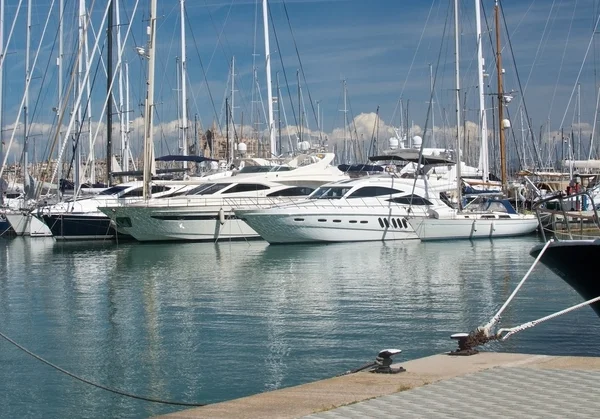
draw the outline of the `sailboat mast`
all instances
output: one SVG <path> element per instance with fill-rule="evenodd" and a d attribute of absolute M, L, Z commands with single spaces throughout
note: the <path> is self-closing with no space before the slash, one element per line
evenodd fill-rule
<path fill-rule="evenodd" d="M 489 181 L 489 166 L 488 137 L 487 118 L 485 106 L 484 67 L 484 62 L 482 48 L 481 15 L 481 9 L 480 0 L 475 0 L 476 20 L 477 55 L 478 69 L 478 81 L 479 103 L 479 122 L 481 138 L 480 139 L 480 147 L 479 168 L 482 173 L 482 179 L 485 184 Z"/>
<path fill-rule="evenodd" d="M 118 85 L 119 97 L 118 110 L 120 121 L 121 150 L 120 157 L 120 163 L 122 170 L 126 172 L 129 171 L 129 157 L 127 139 L 127 133 L 128 125 L 126 125 L 126 119 L 125 117 L 127 113 L 128 107 L 124 110 L 123 97 L 124 99 L 123 84 L 123 66 L 119 66 L 118 71 L 119 72 L 118 79 Z M 115 8 L 115 16 L 117 44 L 117 51 L 122 51 L 121 21 L 120 18 L 120 0 L 114 0 Z M 128 177 L 125 176 L 123 180 L 128 181 Z"/>
<path fill-rule="evenodd" d="M 187 104 L 187 99 L 186 82 L 187 78 L 186 69 L 186 41 L 185 18 L 185 0 L 180 0 L 181 28 L 181 70 L 180 68 L 181 76 L 181 105 L 182 109 L 181 118 L 182 140 L 183 148 L 182 153 L 185 157 L 188 155 L 187 134 L 188 127 Z M 186 163 L 184 162 L 184 167 L 186 167 Z"/>
<path fill-rule="evenodd" d="M 234 114 L 235 92 L 235 56 L 232 57 L 231 72 L 231 97 L 230 112 L 231 118 L 230 116 L 231 128 L 231 139 L 228 138 L 228 143 L 229 151 L 228 157 L 230 165 L 233 162 L 234 154 L 233 144 L 235 143 L 235 129 Z"/>
<path fill-rule="evenodd" d="M 4 46 L 4 27 L 5 5 L 5 0 L 0 0 L 0 162 L 4 161 L 4 155 L 2 136 L 2 111 L 3 85 L 4 75 L 3 68 Z M 0 204 L 3 204 L 3 192 L 4 191 L 0 190 Z M 2 166 L 1 162 L 0 166 Z M 0 179 L 0 183 L 2 182 Z"/>
<path fill-rule="evenodd" d="M 113 26 L 114 6 L 114 2 L 111 1 L 109 7 L 107 29 L 107 94 L 108 100 L 106 104 L 107 110 L 106 108 L 107 140 L 106 145 L 107 149 L 106 154 L 106 177 L 107 185 L 111 185 L 112 159 L 112 128 L 113 104 L 112 91 L 113 69 Z"/>
<path fill-rule="evenodd" d="M 58 52 L 58 76 L 57 84 L 58 88 L 57 101 L 57 120 L 61 122 L 61 116 L 63 96 L 63 77 L 64 71 L 63 67 L 64 45 L 64 25 L 63 21 L 64 13 L 64 0 L 59 0 L 59 29 Z M 57 158 L 56 162 L 57 168 L 57 186 L 58 196 L 61 197 L 61 189 L 60 187 L 62 175 L 62 163 L 60 157 L 60 151 L 61 147 L 57 147 Z M 58 137 L 58 143 L 62 145 L 61 127 L 59 123 L 56 128 L 58 132 L 57 139 Z"/>
<path fill-rule="evenodd" d="M 24 120 L 24 134 L 23 157 L 23 167 L 24 185 L 28 185 L 29 181 L 28 174 L 28 141 L 29 137 L 28 133 L 29 99 L 29 80 L 31 76 L 30 59 L 31 37 L 31 25 L 32 1 L 28 0 L 27 7 L 27 16 L 26 49 L 25 67 L 26 71 L 25 84 Z"/>
<path fill-rule="evenodd" d="M 263 0 L 263 15 L 264 31 L 265 53 L 266 81 L 267 85 L 268 115 L 269 120 L 268 123 L 270 146 L 270 157 L 275 156 L 277 152 L 274 126 L 273 103 L 271 73 L 271 60 L 269 40 L 268 11 L 268 4 L 267 0 Z"/>
<path fill-rule="evenodd" d="M 502 74 L 503 76 L 500 34 L 499 4 L 497 0 L 495 0 L 495 7 L 496 45 L 497 84 L 498 92 L 499 138 L 500 154 L 501 175 L 502 189 L 505 193 L 507 190 L 507 178 L 506 155 L 505 132 L 504 133 L 505 124 L 503 110 L 504 102 L 503 83 Z"/>
<path fill-rule="evenodd" d="M 145 104 L 144 162 L 143 179 L 143 198 L 148 199 L 151 195 L 150 183 L 152 174 L 151 169 L 154 160 L 153 141 L 154 87 L 155 65 L 155 53 L 156 31 L 157 0 L 150 0 L 149 36 L 148 51 L 148 73 L 147 94 Z"/>
<path fill-rule="evenodd" d="M 457 141 L 456 164 L 457 197 L 459 209 L 461 206 L 462 184 L 461 177 L 461 156 L 460 133 L 460 123 L 461 119 L 460 110 L 460 66 L 459 59 L 460 55 L 459 46 L 459 23 L 458 4 L 458 0 L 454 0 L 455 46 L 455 82 L 456 90 L 455 94 L 456 108 L 456 131 Z"/>

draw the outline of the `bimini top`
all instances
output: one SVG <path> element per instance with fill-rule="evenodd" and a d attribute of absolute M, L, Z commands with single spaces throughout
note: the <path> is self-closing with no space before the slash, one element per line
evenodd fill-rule
<path fill-rule="evenodd" d="M 384 172 L 384 167 L 376 165 L 358 164 L 351 164 L 353 165 L 346 164 L 338 165 L 338 169 L 343 172 Z"/>
<path fill-rule="evenodd" d="M 423 165 L 448 165 L 455 164 L 455 162 L 440 156 L 423 155 L 419 159 L 419 150 L 415 149 L 396 150 L 394 154 L 374 156 L 369 157 L 369 161 L 400 161 L 416 163 L 420 163 Z"/>
<path fill-rule="evenodd" d="M 155 161 L 173 161 L 180 162 L 184 161 L 200 163 L 206 161 L 218 161 L 218 160 L 205 157 L 201 156 L 190 155 L 186 156 L 182 155 L 166 155 L 159 157 L 155 158 Z"/>

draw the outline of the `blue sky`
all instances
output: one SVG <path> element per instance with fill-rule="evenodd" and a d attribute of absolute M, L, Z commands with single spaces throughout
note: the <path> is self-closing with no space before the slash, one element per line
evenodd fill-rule
<path fill-rule="evenodd" d="M 429 63 L 437 73 L 435 107 L 436 126 L 454 125 L 453 26 L 449 0 L 285 0 L 271 0 L 270 5 L 277 36 L 270 28 L 273 77 L 279 72 L 288 122 L 294 124 L 280 57 L 283 57 L 293 103 L 297 107 L 296 71 L 300 68 L 294 42 L 297 46 L 306 79 L 301 81 L 307 109 L 309 128 L 316 129 L 316 122 L 308 102 L 308 95 L 323 108 L 323 129 L 329 133 L 342 126 L 342 80 L 346 80 L 350 108 L 349 119 L 363 113 L 374 113 L 378 107 L 384 125 L 400 124 L 398 103 L 401 98 L 405 109 L 408 102 L 409 119 L 420 127 L 424 127 L 429 97 Z M 600 60 L 600 51 L 594 41 L 584 64 L 584 57 L 599 10 L 594 0 L 504 0 L 503 4 L 518 71 L 525 92 L 520 91 L 511 55 L 504 36 L 505 89 L 518 91 L 510 109 L 515 127 L 521 98 L 525 98 L 536 136 L 542 125 L 550 121 L 551 132 L 563 128 L 570 130 L 576 114 L 575 96 L 567 106 L 581 68 L 581 121 L 592 124 L 598 83 L 595 79 L 594 62 Z M 231 56 L 236 58 L 236 123 L 250 124 L 251 114 L 253 51 L 257 52 L 256 63 L 261 94 L 266 101 L 262 15 L 258 2 L 258 23 L 255 19 L 257 3 L 253 0 L 187 0 L 187 13 L 192 26 L 188 27 L 187 40 L 190 120 L 197 114 L 205 130 L 222 110 Z M 157 122 L 167 125 L 176 119 L 175 57 L 180 55 L 178 1 L 159 1 L 157 84 Z M 50 53 L 55 36 L 58 13 L 54 12 L 32 82 L 32 102 L 40 98 L 34 120 L 41 124 L 51 124 L 56 100 L 56 67 Z M 474 0 L 460 0 L 462 84 L 467 95 L 467 120 L 475 121 L 476 73 Z M 13 125 L 23 89 L 24 34 L 25 30 L 23 9 L 5 63 L 4 126 Z M 134 47 L 146 44 L 145 21 L 148 15 L 148 1 L 144 0 L 133 22 L 132 38 L 124 51 L 131 67 L 132 119 L 141 115 L 145 83 L 144 63 L 136 55 Z M 37 45 L 51 0 L 34 0 L 33 49 Z M 491 84 L 486 91 L 495 92 L 495 72 L 491 46 L 486 33 L 483 47 Z M 5 40 L 19 0 L 8 0 Z M 99 75 L 93 114 L 98 115 L 104 82 Z M 91 18 L 97 27 L 102 16 L 101 1 L 96 1 Z M 493 0 L 483 0 L 489 26 L 493 24 Z M 126 0 L 124 15 L 131 15 L 134 1 Z M 67 11 L 76 8 L 75 0 L 67 0 Z M 370 127 L 362 127 L 364 132 L 370 132 Z M 284 3 L 290 20 L 288 25 Z"/>

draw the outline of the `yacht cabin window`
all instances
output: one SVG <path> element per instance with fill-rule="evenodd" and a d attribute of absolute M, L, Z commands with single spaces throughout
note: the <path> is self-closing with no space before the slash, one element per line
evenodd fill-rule
<path fill-rule="evenodd" d="M 262 190 L 271 189 L 267 186 L 263 184 L 252 184 L 240 183 L 236 185 L 235 185 L 229 189 L 228 189 L 221 193 L 224 194 L 237 193 L 246 192 L 252 192 Z"/>
<path fill-rule="evenodd" d="M 121 198 L 136 197 L 142 197 L 143 195 L 143 187 L 139 187 L 132 190 L 122 195 Z M 170 190 L 170 188 L 165 186 L 159 185 L 152 185 L 151 189 L 151 193 L 153 194 L 163 192 Z"/>
<path fill-rule="evenodd" d="M 112 195 L 117 194 L 127 189 L 129 187 L 127 186 L 114 186 L 109 188 L 108 188 L 100 192 L 99 195 Z"/>
<path fill-rule="evenodd" d="M 415 194 L 392 198 L 387 201 L 392 202 L 399 204 L 408 205 L 418 206 L 416 205 L 434 205 L 430 201 Z"/>
<path fill-rule="evenodd" d="M 266 196 L 273 197 L 279 197 L 300 196 L 307 196 L 311 194 L 314 190 L 312 188 L 304 187 L 292 187 L 270 193 Z"/>
<path fill-rule="evenodd" d="M 361 198 L 372 197 L 402 193 L 403 191 L 392 188 L 377 186 L 367 186 L 360 188 L 353 192 L 347 199 L 354 198 Z"/>
<path fill-rule="evenodd" d="M 187 192 L 186 195 L 190 196 L 191 195 L 209 195 L 219 191 L 231 185 L 231 183 L 209 183 L 200 185 L 193 189 Z"/>
<path fill-rule="evenodd" d="M 313 192 L 309 198 L 312 199 L 339 199 L 341 198 L 350 191 L 351 187 L 338 187 L 333 186 L 329 187 L 320 187 Z"/>

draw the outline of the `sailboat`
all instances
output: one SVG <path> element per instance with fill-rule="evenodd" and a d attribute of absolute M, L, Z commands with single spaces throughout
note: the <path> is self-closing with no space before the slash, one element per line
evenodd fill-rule
<path fill-rule="evenodd" d="M 441 213 L 431 209 L 428 217 L 409 218 L 409 222 L 421 240 L 466 239 L 517 236 L 531 233 L 536 230 L 539 224 L 538 218 L 531 214 L 518 214 L 507 199 L 496 197 L 469 205 L 464 208 L 460 208 L 461 203 L 462 187 L 460 172 L 460 165 L 457 164 L 457 194 L 459 198 L 459 209 L 453 212 Z M 503 118 L 503 105 L 505 101 L 502 84 L 502 71 L 499 24 L 499 3 L 495 2 L 497 73 L 500 125 L 499 129 L 500 135 L 502 186 L 505 193 L 507 188 L 506 161 L 504 134 L 504 129 L 507 124 Z M 457 123 L 457 159 L 460 159 L 460 137 L 459 133 L 460 119 L 460 97 L 459 58 L 458 0 L 454 1 L 455 35 L 455 68 Z M 481 94 L 483 90 L 481 39 L 480 0 L 475 0 L 479 72 L 479 89 Z M 481 137 L 483 151 L 481 155 L 483 159 L 484 183 L 487 179 L 487 134 Z"/>

